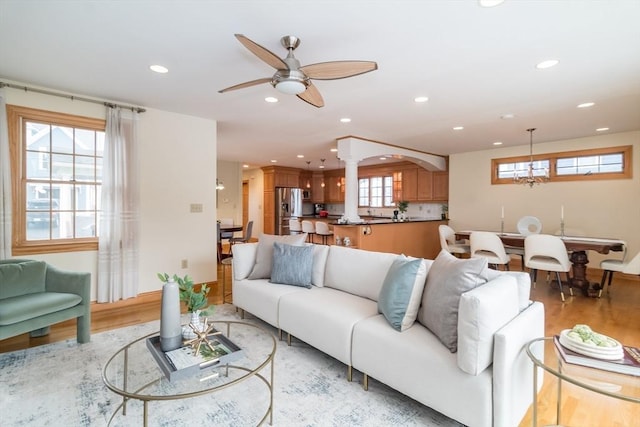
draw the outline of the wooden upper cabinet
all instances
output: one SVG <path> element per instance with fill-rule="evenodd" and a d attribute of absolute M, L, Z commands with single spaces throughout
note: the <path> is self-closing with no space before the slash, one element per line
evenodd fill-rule
<path fill-rule="evenodd" d="M 325 190 L 326 188 L 325 196 L 326 202 L 332 203 L 339 202 L 344 202 L 344 177 L 338 176 L 329 176 L 326 183 Z"/>
<path fill-rule="evenodd" d="M 433 185 L 433 193 L 432 200 L 437 201 L 448 201 L 449 193 L 449 178 L 448 171 L 439 171 L 432 173 Z"/>
<path fill-rule="evenodd" d="M 433 199 L 432 172 L 425 169 L 421 167 L 418 167 L 417 172 L 417 199 L 421 201 L 428 201 Z"/>
<path fill-rule="evenodd" d="M 300 178 L 301 170 L 296 168 L 273 166 L 262 167 L 264 175 L 264 185 L 265 191 L 277 187 L 283 187 L 298 188 L 300 185 Z"/>
<path fill-rule="evenodd" d="M 317 203 L 325 203 L 325 198 L 324 175 L 322 172 L 313 172 L 312 177 L 312 181 L 311 196 L 312 202 Z"/>
<path fill-rule="evenodd" d="M 401 183 L 402 187 L 401 196 L 401 200 L 412 202 L 419 200 L 418 193 L 418 168 L 412 168 L 410 169 L 406 169 L 401 171 Z"/>

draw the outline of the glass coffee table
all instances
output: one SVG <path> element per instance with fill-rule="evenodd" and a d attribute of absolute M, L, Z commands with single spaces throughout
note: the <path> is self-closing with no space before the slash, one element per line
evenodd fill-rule
<path fill-rule="evenodd" d="M 273 417 L 273 397 L 274 359 L 277 343 L 274 335 L 260 326 L 240 321 L 213 321 L 214 327 L 242 349 L 241 357 L 227 364 L 205 367 L 195 374 L 179 380 L 169 381 L 162 371 L 146 345 L 147 338 L 158 336 L 158 332 L 136 339 L 117 351 L 106 363 L 103 369 L 102 376 L 105 385 L 112 391 L 122 397 L 122 403 L 117 407 L 109 420 L 108 426 L 118 417 L 127 415 L 127 407 L 132 399 L 142 402 L 142 424 L 147 427 L 153 406 L 149 402 L 193 398 L 214 393 L 219 396 L 218 392 L 241 383 L 250 391 L 240 390 L 238 395 L 230 398 L 237 400 L 252 400 L 245 403 L 249 412 L 257 412 L 252 417 L 242 413 L 242 420 L 255 419 L 255 425 L 262 425 L 267 419 L 272 425 Z M 267 407 L 263 415 L 257 397 L 260 382 L 266 386 L 269 395 L 261 401 Z M 233 402 L 224 406 L 232 409 L 237 406 Z M 215 406 L 207 406 L 207 410 L 215 410 Z"/>
<path fill-rule="evenodd" d="M 640 376 L 626 375 L 588 367 L 565 363 L 555 347 L 552 336 L 530 341 L 526 346 L 526 351 L 533 364 L 534 373 L 533 378 L 533 409 L 532 414 L 533 426 L 537 427 L 538 417 L 538 379 L 539 367 L 558 379 L 556 409 L 556 425 L 560 426 L 561 419 L 562 383 L 566 382 L 595 393 L 628 402 L 640 404 Z"/>

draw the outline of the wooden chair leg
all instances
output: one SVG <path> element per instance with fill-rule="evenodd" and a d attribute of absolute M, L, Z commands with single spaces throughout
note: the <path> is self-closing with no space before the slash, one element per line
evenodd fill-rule
<path fill-rule="evenodd" d="M 565 302 L 565 298 L 563 290 L 563 287 L 559 272 L 556 272 L 556 276 L 560 290 L 560 291 L 562 302 Z"/>

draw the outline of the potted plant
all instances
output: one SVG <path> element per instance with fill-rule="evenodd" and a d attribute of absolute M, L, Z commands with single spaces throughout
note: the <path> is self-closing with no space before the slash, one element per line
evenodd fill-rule
<path fill-rule="evenodd" d="M 400 221 L 404 221 L 406 219 L 405 214 L 408 208 L 409 202 L 405 201 L 400 201 L 398 202 L 397 203 L 397 207 L 400 212 Z"/>
<path fill-rule="evenodd" d="M 210 289 L 205 282 L 197 288 L 190 276 L 186 275 L 182 278 L 174 274 L 172 278 L 178 284 L 180 301 L 185 302 L 187 310 L 191 315 L 190 322 L 195 327 L 201 330 L 203 325 L 200 320 L 200 316 L 213 314 L 214 305 L 209 306 L 207 297 Z M 195 334 L 188 324 L 183 329 L 183 338 L 188 339 L 195 338 Z M 157 273 L 158 277 L 163 283 L 168 281 L 171 277 L 166 273 Z"/>
<path fill-rule="evenodd" d="M 447 204 L 443 204 L 441 208 L 441 219 L 443 220 L 447 220 L 448 218 L 448 206 Z"/>

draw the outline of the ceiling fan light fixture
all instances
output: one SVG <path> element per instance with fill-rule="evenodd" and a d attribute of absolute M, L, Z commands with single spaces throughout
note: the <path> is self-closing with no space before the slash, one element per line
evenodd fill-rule
<path fill-rule="evenodd" d="M 304 83 L 298 80 L 283 80 L 278 82 L 277 82 L 275 86 L 277 90 L 283 93 L 291 95 L 297 95 L 305 91 L 306 87 Z"/>

